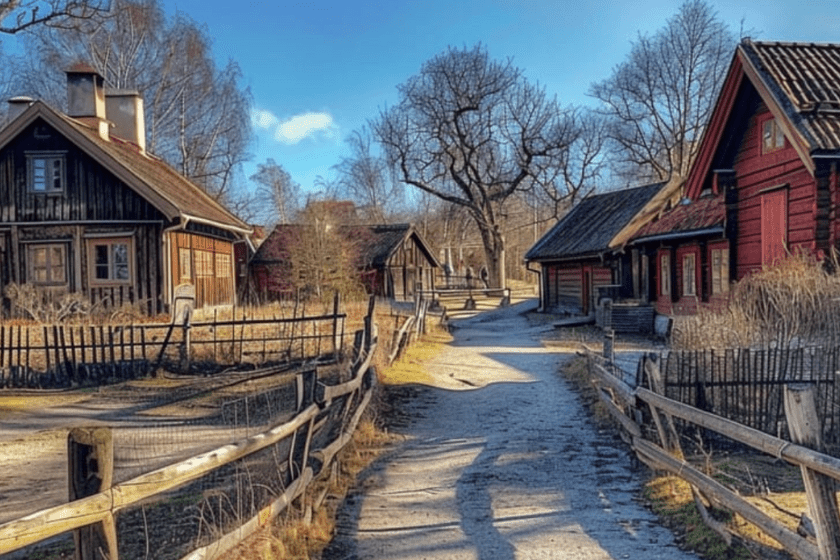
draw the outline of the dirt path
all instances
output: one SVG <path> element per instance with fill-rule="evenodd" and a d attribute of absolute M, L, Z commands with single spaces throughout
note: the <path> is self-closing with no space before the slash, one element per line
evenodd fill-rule
<path fill-rule="evenodd" d="M 507 312 L 496 312 L 457 323 L 453 342 L 427 366 L 443 388 L 416 388 L 405 403 L 410 421 L 402 431 L 409 439 L 394 452 L 364 473 L 358 490 L 348 498 L 339 515 L 337 536 L 323 557 L 333 559 L 463 559 L 496 560 L 544 558 L 678 560 L 696 558 L 677 549 L 669 532 L 657 525 L 654 516 L 636 501 L 643 472 L 634 470 L 626 448 L 611 436 L 594 428 L 576 397 L 556 373 L 559 363 L 570 355 L 550 351 L 539 344 L 540 327 L 530 327 L 519 305 Z"/>

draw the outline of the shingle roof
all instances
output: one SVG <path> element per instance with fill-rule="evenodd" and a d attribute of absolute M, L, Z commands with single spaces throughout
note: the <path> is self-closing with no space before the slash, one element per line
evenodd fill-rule
<path fill-rule="evenodd" d="M 73 119 L 62 114 L 57 115 L 71 126 L 88 137 L 92 142 L 176 207 L 184 214 L 197 218 L 209 220 L 223 226 L 231 226 L 245 230 L 250 230 L 249 226 L 235 216 L 201 189 L 162 160 L 150 154 L 145 155 L 140 153 L 136 145 L 112 136 L 109 141 L 104 139 L 95 131 Z"/>
<path fill-rule="evenodd" d="M 722 195 L 712 197 L 704 197 L 697 200 L 679 204 L 662 214 L 660 218 L 645 225 L 633 236 L 633 240 L 668 234 L 673 234 L 700 231 L 723 226 L 725 218 L 725 206 Z"/>
<path fill-rule="evenodd" d="M 656 183 L 639 187 L 590 196 L 586 197 L 536 243 L 525 255 L 525 260 L 540 261 L 594 255 L 610 249 L 610 244 L 614 238 L 663 187 L 663 183 Z"/>
<path fill-rule="evenodd" d="M 410 224 L 396 224 L 392 225 L 349 225 L 339 226 L 339 231 L 348 239 L 354 241 L 359 249 L 359 261 L 361 266 L 378 268 L 385 265 L 393 253 L 400 245 L 406 237 L 412 234 L 417 235 L 420 240 L 421 249 L 435 266 L 439 266 L 437 260 Z M 282 224 L 277 226 L 273 232 L 260 246 L 251 261 L 256 264 L 273 264 L 282 262 L 289 259 L 287 244 L 288 240 L 298 238 L 313 226 L 298 224 Z"/>
<path fill-rule="evenodd" d="M 244 233 L 249 232 L 251 228 L 217 202 L 200 188 L 157 157 L 141 153 L 136 145 L 115 137 L 105 140 L 94 130 L 80 122 L 63 114 L 41 101 L 36 101 L 19 116 L 0 131 L 0 148 L 37 119 L 42 119 L 61 132 L 71 141 L 144 197 L 169 219 L 188 218 L 206 221 L 223 228 L 227 228 Z"/>
<path fill-rule="evenodd" d="M 791 43 L 787 42 L 756 42 L 744 40 L 739 47 L 745 55 L 767 89 L 772 93 L 781 109 L 809 142 L 811 150 L 840 151 L 840 44 Z"/>

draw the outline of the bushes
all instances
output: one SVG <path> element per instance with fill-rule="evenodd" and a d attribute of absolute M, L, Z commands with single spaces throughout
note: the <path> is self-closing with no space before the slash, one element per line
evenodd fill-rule
<path fill-rule="evenodd" d="M 827 269 L 838 269 L 834 260 L 830 268 L 812 255 L 802 252 L 752 274 L 733 286 L 727 305 L 719 311 L 705 309 L 694 316 L 676 318 L 674 326 L 672 344 L 676 349 L 694 349 L 714 347 L 747 347 L 764 346 L 793 347 L 818 344 L 833 344 L 840 341 L 838 322 L 840 315 L 840 277 Z"/>

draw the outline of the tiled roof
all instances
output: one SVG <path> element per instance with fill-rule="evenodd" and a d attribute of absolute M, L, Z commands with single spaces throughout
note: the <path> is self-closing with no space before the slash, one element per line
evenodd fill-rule
<path fill-rule="evenodd" d="M 840 150 L 840 44 L 791 43 L 783 42 L 756 42 L 745 40 L 739 46 L 764 84 L 773 95 L 790 120 L 809 142 L 812 151 L 818 150 L 831 151 Z"/>
<path fill-rule="evenodd" d="M 633 240 L 674 233 L 680 233 L 705 230 L 719 226 L 723 226 L 725 217 L 725 206 L 722 195 L 712 197 L 704 197 L 697 200 L 679 204 L 663 213 L 660 218 L 645 225 L 633 236 Z"/>
<path fill-rule="evenodd" d="M 539 261 L 593 255 L 610 249 L 610 242 L 662 188 L 662 182 L 649 185 L 586 197 L 536 243 L 525 256 L 526 261 Z"/>
<path fill-rule="evenodd" d="M 131 143 L 112 136 L 109 140 L 105 140 L 95 131 L 81 123 L 56 111 L 58 117 L 91 140 L 94 144 L 176 208 L 182 213 L 192 217 L 211 221 L 220 225 L 246 230 L 250 230 L 249 226 L 236 217 L 195 184 L 180 174 L 162 160 L 154 156 L 141 154 L 138 147 Z"/>

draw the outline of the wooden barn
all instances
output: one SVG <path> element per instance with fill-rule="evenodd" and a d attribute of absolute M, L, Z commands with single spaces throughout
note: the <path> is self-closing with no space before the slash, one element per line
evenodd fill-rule
<path fill-rule="evenodd" d="M 0 132 L 0 292 L 11 283 L 33 285 L 46 295 L 67 292 L 81 293 L 102 306 L 138 305 L 151 314 L 168 311 L 179 285 L 184 293 L 194 292 L 197 307 L 235 303 L 234 244 L 245 243 L 249 227 L 161 160 L 146 151 L 142 101 L 135 92 L 106 92 L 103 78 L 90 67 L 79 65 L 67 72 L 68 114 L 64 114 L 41 102 L 18 97 L 10 101 L 10 122 Z"/>
<path fill-rule="evenodd" d="M 360 280 L 369 292 L 378 296 L 396 299 L 408 299 L 414 296 L 416 287 L 429 290 L 434 288 L 435 276 L 440 266 L 432 251 L 417 231 L 409 224 L 389 225 L 341 225 L 335 227 L 335 231 L 352 249 Z M 277 227 L 260 246 L 250 263 L 251 279 L 257 295 L 264 300 L 279 299 L 288 293 L 294 283 L 289 277 L 291 270 L 291 247 L 297 239 L 311 231 L 312 226 L 285 224 Z"/>
<path fill-rule="evenodd" d="M 526 265 L 540 264 L 540 309 L 544 311 L 594 317 L 599 291 L 613 299 L 629 299 L 642 297 L 643 288 L 633 282 L 633 271 L 642 266 L 629 253 L 622 251 L 624 243 L 650 213 L 661 204 L 670 187 L 662 182 L 649 185 L 588 196 L 582 200 L 525 254 Z"/>
<path fill-rule="evenodd" d="M 730 282 L 736 281 L 793 251 L 804 250 L 821 257 L 840 245 L 840 217 L 835 210 L 840 201 L 840 44 L 754 42 L 745 38 L 737 48 L 687 182 L 684 202 L 664 213 L 658 223 L 651 223 L 638 233 L 632 244 L 658 262 L 653 270 L 657 311 L 670 314 L 691 313 L 706 305 L 716 305 L 727 297 Z"/>

